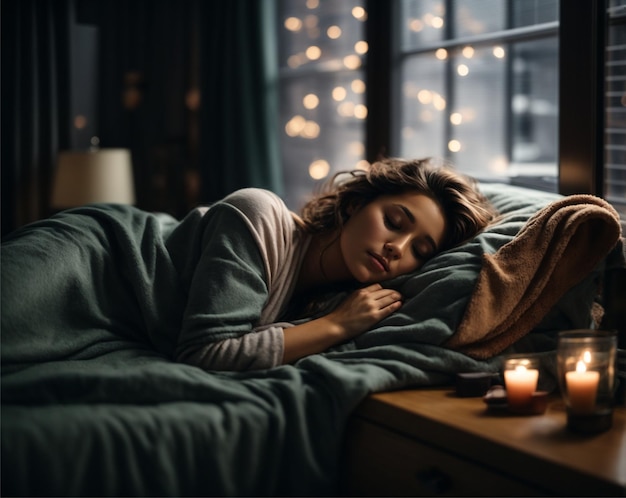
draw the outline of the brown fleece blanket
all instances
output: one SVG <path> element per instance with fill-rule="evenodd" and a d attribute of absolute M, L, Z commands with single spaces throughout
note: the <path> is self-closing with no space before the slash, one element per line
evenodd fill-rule
<path fill-rule="evenodd" d="M 591 195 L 575 194 L 551 203 L 536 213 L 525 225 L 514 239 L 502 247 L 494 254 L 485 254 L 478 279 L 462 320 L 455 333 L 445 342 L 445 347 L 456 350 L 478 359 L 486 359 L 498 354 L 532 330 L 568 290 L 583 280 L 607 255 L 619 240 L 621 233 L 619 215 L 612 206 L 602 199 Z"/>

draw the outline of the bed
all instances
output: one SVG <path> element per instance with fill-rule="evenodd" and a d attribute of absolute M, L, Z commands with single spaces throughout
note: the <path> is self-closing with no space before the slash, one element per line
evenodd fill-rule
<path fill-rule="evenodd" d="M 580 195 L 564 197 L 502 184 L 484 184 L 480 187 L 502 213 L 500 221 L 475 238 L 430 260 L 419 272 L 387 282 L 406 296 L 402 309 L 356 339 L 330 350 L 275 369 L 242 373 L 209 372 L 173 361 L 128 327 L 135 317 L 125 317 L 123 331 L 112 320 L 99 330 L 82 330 L 75 316 L 54 324 L 35 309 L 29 318 L 35 330 L 54 330 L 54 343 L 36 333 L 27 352 L 12 343 L 21 331 L 11 330 L 2 309 L 1 462 L 3 496 L 80 496 L 337 495 L 344 427 L 353 409 L 370 393 L 414 387 L 450 384 L 458 372 L 498 372 L 502 355 L 516 351 L 551 351 L 559 329 L 594 327 L 594 312 L 607 257 L 614 252 L 621 236 L 618 214 L 602 199 Z M 145 256 L 148 238 L 164 239 L 177 221 L 166 215 L 127 213 L 118 207 L 102 234 L 120 241 L 114 248 L 85 244 L 100 266 L 128 260 L 144 270 L 142 274 L 86 273 L 84 281 L 68 284 L 64 295 L 52 295 L 54 282 L 24 280 L 20 293 L 26 301 L 31 293 L 51 292 L 50 299 L 76 299 L 76 316 L 88 305 L 105 316 L 118 308 L 119 299 L 129 299 L 128 286 L 142 287 L 136 307 L 152 310 L 154 320 L 168 320 L 166 282 L 151 282 L 155 293 L 144 289 L 157 253 Z"/>

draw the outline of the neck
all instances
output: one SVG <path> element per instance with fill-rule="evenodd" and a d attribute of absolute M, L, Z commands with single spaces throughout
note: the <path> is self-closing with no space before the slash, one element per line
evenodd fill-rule
<path fill-rule="evenodd" d="M 306 292 L 314 290 L 322 289 L 332 284 L 351 280 L 347 274 L 341 251 L 339 240 L 339 233 L 333 232 L 334 233 L 313 235 L 311 242 L 304 257 L 296 289 L 300 292 Z"/>

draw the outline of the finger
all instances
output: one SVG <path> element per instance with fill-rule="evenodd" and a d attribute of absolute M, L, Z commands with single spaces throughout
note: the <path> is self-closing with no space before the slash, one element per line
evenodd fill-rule
<path fill-rule="evenodd" d="M 401 305 L 402 300 L 401 296 L 397 293 L 392 293 L 394 294 L 390 294 L 383 296 L 377 300 L 381 309 L 386 307 L 394 303 L 400 303 Z"/>
<path fill-rule="evenodd" d="M 368 286 L 362 288 L 362 290 L 369 292 L 374 292 L 380 290 L 384 289 L 383 288 L 379 283 L 375 283 Z"/>
<path fill-rule="evenodd" d="M 394 312 L 401 308 L 403 302 L 399 301 L 394 301 L 383 307 L 381 307 L 380 312 L 384 313 L 385 315 L 389 315 Z"/>
<path fill-rule="evenodd" d="M 402 295 L 398 291 L 391 289 L 382 288 L 379 290 L 375 291 L 371 294 L 374 299 L 384 299 L 390 297 L 394 298 L 394 300 L 402 300 Z"/>

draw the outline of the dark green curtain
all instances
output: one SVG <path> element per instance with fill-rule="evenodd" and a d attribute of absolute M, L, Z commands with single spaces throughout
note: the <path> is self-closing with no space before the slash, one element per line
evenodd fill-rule
<path fill-rule="evenodd" d="M 138 207 L 182 216 L 197 203 L 209 203 L 241 187 L 255 186 L 283 192 L 278 143 L 277 57 L 275 35 L 275 0 L 2 0 L 2 220 L 2 234 L 49 214 L 49 196 L 58 150 L 72 147 L 72 91 L 80 92 L 81 86 L 72 81 L 72 52 L 73 28 L 79 23 L 97 27 L 99 40 L 98 73 L 97 131 L 101 147 L 126 147 L 132 151 Z"/>
<path fill-rule="evenodd" d="M 2 0 L 0 5 L 2 78 L 1 85 L 2 119 L 1 173 L 2 187 L 1 195 L 2 225 L 2 236 L 20 226 L 48 215 L 51 180 L 56 162 L 57 150 L 70 146 L 70 52 L 73 0 Z"/>
<path fill-rule="evenodd" d="M 227 0 L 213 1 L 191 0 L 109 0 L 97 4 L 101 38 L 101 145 L 108 147 L 129 147 L 132 151 L 138 200 L 138 204 L 145 209 L 169 212 L 179 217 L 196 204 L 210 203 L 239 188 L 253 186 L 271 189 L 280 194 L 282 189 L 277 132 L 277 64 L 274 22 L 274 0 Z M 139 101 L 129 103 L 124 95 L 133 91 Z M 199 96 L 199 106 L 191 109 L 190 101 Z"/>
<path fill-rule="evenodd" d="M 198 112 L 187 104 L 187 96 L 197 83 L 194 80 L 194 52 L 197 44 L 194 28 L 196 21 L 196 0 L 106 0 L 92 3 L 92 16 L 98 26 L 100 35 L 99 66 L 99 135 L 101 147 L 121 147 L 131 149 L 138 207 L 151 211 L 167 212 L 180 218 L 198 200 L 190 195 L 187 188 L 188 178 L 196 166 L 197 134 L 195 127 Z"/>
<path fill-rule="evenodd" d="M 200 112 L 200 144 L 199 157 L 202 182 L 202 199 L 206 202 L 213 201 L 238 188 L 253 186 L 267 188 L 281 194 L 283 190 L 278 139 L 278 71 L 274 0 L 225 0 L 200 3 L 199 55 L 202 104 Z"/>

